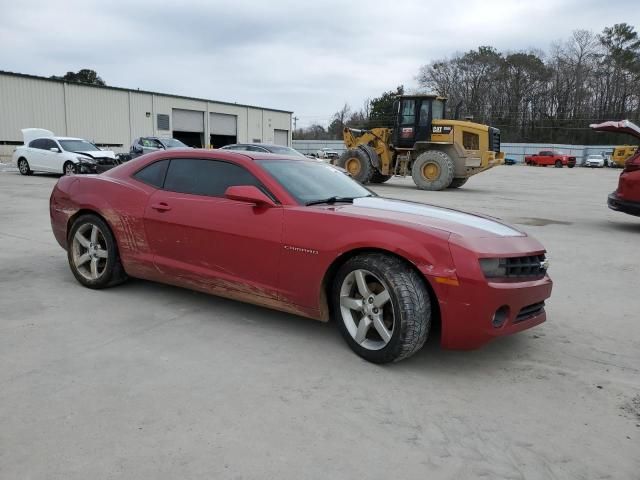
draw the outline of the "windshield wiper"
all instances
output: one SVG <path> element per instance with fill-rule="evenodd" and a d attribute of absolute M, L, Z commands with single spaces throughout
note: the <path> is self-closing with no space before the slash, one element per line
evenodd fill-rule
<path fill-rule="evenodd" d="M 360 198 L 372 196 L 373 195 L 366 195 L 359 197 L 345 197 L 333 196 L 328 198 L 310 201 L 305 204 L 307 206 L 321 204 L 334 204 L 338 202 L 352 203 L 356 198 Z"/>

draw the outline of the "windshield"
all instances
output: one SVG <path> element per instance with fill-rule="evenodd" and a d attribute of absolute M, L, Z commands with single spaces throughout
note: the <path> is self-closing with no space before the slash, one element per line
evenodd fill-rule
<path fill-rule="evenodd" d="M 58 140 L 63 150 L 72 152 L 83 151 L 99 151 L 100 149 L 95 145 L 85 140 Z"/>
<path fill-rule="evenodd" d="M 374 195 L 370 191 L 339 170 L 325 163 L 299 160 L 257 160 L 299 203 L 304 204 L 333 197 L 346 198 L 355 198 Z"/>
<path fill-rule="evenodd" d="M 165 139 L 160 139 L 160 140 L 164 145 L 167 148 L 187 148 L 187 145 L 180 141 L 176 139 L 172 138 L 169 138 Z"/>
<path fill-rule="evenodd" d="M 268 149 L 271 153 L 286 155 L 290 155 L 294 156 L 303 157 L 303 155 L 299 152 L 292 148 L 281 146 L 269 146 Z"/>

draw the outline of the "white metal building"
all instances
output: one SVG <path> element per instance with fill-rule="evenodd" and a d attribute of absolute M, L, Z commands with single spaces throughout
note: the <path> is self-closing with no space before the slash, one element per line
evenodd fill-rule
<path fill-rule="evenodd" d="M 291 112 L 246 105 L 106 86 L 102 87 L 15 73 L 0 71 L 0 158 L 7 161 L 16 145 L 22 145 L 21 128 L 45 128 L 60 136 L 80 137 L 117 152 L 126 152 L 134 138 L 142 136 L 172 136 L 191 146 L 213 148 L 233 143 L 272 143 L 291 146 Z"/>

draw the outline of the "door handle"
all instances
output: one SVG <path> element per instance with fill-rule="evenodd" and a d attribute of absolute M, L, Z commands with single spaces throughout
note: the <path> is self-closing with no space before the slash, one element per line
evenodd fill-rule
<path fill-rule="evenodd" d="M 160 203 L 152 204 L 151 207 L 152 208 L 158 211 L 163 212 L 171 210 L 171 207 L 167 204 L 163 202 L 158 202 Z"/>

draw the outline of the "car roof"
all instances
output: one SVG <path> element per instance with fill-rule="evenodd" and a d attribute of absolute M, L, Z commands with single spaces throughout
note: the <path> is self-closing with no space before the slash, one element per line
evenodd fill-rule
<path fill-rule="evenodd" d="M 57 140 L 77 140 L 86 141 L 88 140 L 80 138 L 72 137 L 41 137 L 44 138 L 53 138 Z"/>

